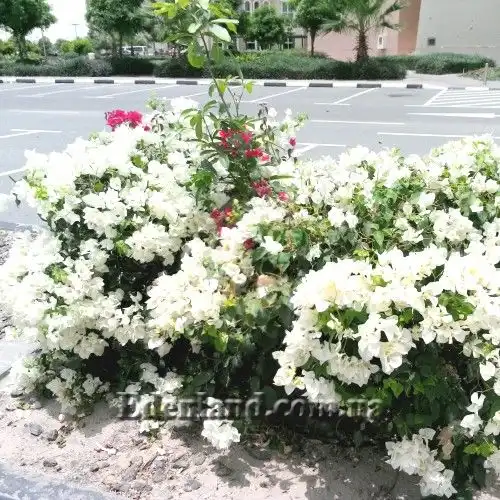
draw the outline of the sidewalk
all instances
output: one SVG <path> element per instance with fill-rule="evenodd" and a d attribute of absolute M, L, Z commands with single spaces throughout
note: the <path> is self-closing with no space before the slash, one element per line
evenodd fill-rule
<path fill-rule="evenodd" d="M 387 80 L 383 81 L 369 80 L 350 81 L 338 80 L 252 80 L 256 86 L 283 87 L 349 88 L 399 88 L 435 90 L 450 89 L 483 89 L 500 90 L 500 81 L 490 81 L 486 88 L 483 81 L 454 74 L 450 75 L 427 75 L 419 74 L 409 71 L 406 80 Z M 59 77 L 0 77 L 0 84 L 24 83 L 39 84 L 37 83 L 76 84 L 139 84 L 150 85 L 161 84 L 166 85 L 170 84 L 177 85 L 209 85 L 212 81 L 206 78 L 198 79 L 185 78 L 181 79 L 145 77 L 113 77 L 99 78 L 79 77 L 75 78 Z"/>
<path fill-rule="evenodd" d="M 78 488 L 72 485 L 54 481 L 47 477 L 39 475 L 31 475 L 28 477 L 17 472 L 7 468 L 4 464 L 0 464 L 0 500 L 107 500 L 118 500 L 123 498 L 116 495 L 106 494 L 101 493 L 95 490 Z"/>

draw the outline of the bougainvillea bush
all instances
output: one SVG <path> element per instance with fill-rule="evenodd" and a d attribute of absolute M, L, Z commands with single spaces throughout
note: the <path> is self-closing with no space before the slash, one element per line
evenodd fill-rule
<path fill-rule="evenodd" d="M 204 393 L 206 397 L 202 435 L 218 448 L 226 448 L 252 426 L 244 419 L 237 419 L 224 405 L 228 398 L 246 401 L 261 391 L 267 410 L 281 397 L 304 397 L 319 408 L 344 408 L 352 401 L 376 402 L 376 411 L 361 429 L 385 445 L 388 462 L 396 469 L 419 476 L 422 495 L 470 498 L 474 487 L 483 485 L 487 468 L 500 473 L 500 148 L 489 138 L 469 138 L 437 148 L 424 158 L 388 151 L 373 153 L 362 146 L 345 152 L 337 159 L 301 160 L 295 152 L 296 134 L 303 120 L 263 107 L 253 119 L 227 107 L 226 97 L 234 92 L 227 81 L 215 81 L 209 92 L 219 96 L 203 105 L 181 98 L 167 106 L 157 102 L 150 116 L 118 109 L 106 115 L 109 130 L 72 144 L 62 153 L 28 155 L 26 177 L 14 187 L 13 197 L 36 208 L 46 227 L 35 237 L 20 234 L 0 274 L 0 303 L 12 314 L 13 333 L 38 342 L 40 350 L 17 368 L 17 384 L 26 392 L 38 391 L 57 399 L 65 412 L 79 416 L 101 398 L 112 398 L 119 392 L 160 395 L 167 403 Z M 198 21 L 190 27 L 188 55 L 194 64 L 200 62 L 199 43 L 208 31 L 225 41 L 227 33 L 213 18 L 209 1 L 165 3 L 167 14 Z M 151 411 L 140 429 L 150 433 L 164 424 Z M 326 423 L 334 429 L 338 423 L 333 418 Z"/>
<path fill-rule="evenodd" d="M 108 116 L 114 130 L 75 142 L 62 153 L 29 155 L 27 177 L 14 188 L 14 195 L 36 207 L 48 228 L 35 238 L 20 236 L 0 274 L 0 297 L 12 315 L 16 333 L 39 342 L 42 351 L 26 361 L 19 371 L 19 383 L 25 391 L 45 391 L 57 398 L 69 414 L 88 408 L 96 399 L 122 390 L 187 396 L 206 390 L 210 406 L 229 397 L 250 397 L 254 390 L 283 391 L 291 397 L 303 395 L 313 403 L 329 404 L 362 398 L 379 401 L 375 424 L 394 468 L 421 476 L 422 495 L 449 496 L 475 482 L 481 486 L 487 466 L 500 471 L 500 452 L 497 447 L 500 424 L 500 243 L 499 148 L 489 138 L 470 138 L 433 150 L 428 157 L 402 156 L 396 151 L 371 152 L 362 146 L 346 152 L 337 159 L 297 160 L 294 154 L 296 123 L 289 114 L 279 123 L 271 109 L 240 129 L 222 128 L 199 140 L 191 126 L 193 102 L 180 99 L 145 119 L 134 113 L 116 112 Z M 222 448 L 240 439 L 241 421 L 206 419 L 202 435 Z M 236 173 L 246 184 L 236 185 Z"/>

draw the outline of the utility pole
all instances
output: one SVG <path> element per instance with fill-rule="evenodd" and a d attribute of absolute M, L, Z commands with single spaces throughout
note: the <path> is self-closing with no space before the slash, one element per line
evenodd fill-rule
<path fill-rule="evenodd" d="M 72 25 L 74 26 L 75 32 L 75 39 L 78 39 L 78 34 L 77 27 L 80 25 L 77 23 L 73 23 Z"/>

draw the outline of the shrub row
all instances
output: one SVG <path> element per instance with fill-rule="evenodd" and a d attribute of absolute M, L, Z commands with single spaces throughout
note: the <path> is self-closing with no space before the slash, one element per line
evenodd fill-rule
<path fill-rule="evenodd" d="M 414 70 L 419 73 L 430 74 L 442 74 L 459 73 L 479 69 L 484 67 L 487 62 L 491 68 L 496 65 L 492 59 L 478 55 L 474 55 L 453 53 L 433 53 L 435 54 L 411 55 L 389 56 L 376 58 L 380 60 L 389 60 L 401 65 L 408 70 Z"/>
<path fill-rule="evenodd" d="M 406 71 L 402 66 L 391 60 L 370 59 L 361 63 L 345 62 L 321 58 L 313 58 L 292 55 L 277 57 L 277 54 L 269 54 L 254 59 L 246 58 L 238 62 L 228 59 L 216 64 L 214 68 L 215 76 L 222 78 L 229 74 L 236 75 L 239 65 L 246 78 L 293 79 L 309 79 L 352 80 L 359 79 L 376 80 L 401 79 L 405 77 Z M 158 77 L 195 77 L 208 76 L 206 72 L 189 67 L 186 61 L 176 59 L 172 59 L 156 67 L 154 75 Z"/>
<path fill-rule="evenodd" d="M 313 58 L 295 53 L 274 52 L 242 57 L 240 62 L 229 58 L 213 66 L 216 77 L 224 77 L 229 74 L 236 75 L 239 64 L 246 78 L 292 79 L 337 79 L 341 80 L 360 79 L 400 79 L 405 77 L 405 69 L 395 61 L 388 59 L 371 59 L 362 63 L 342 62 L 320 57 Z M 0 63 L 0 75 L 9 76 L 91 76 L 96 77 L 114 75 L 137 76 L 153 75 L 157 77 L 165 77 L 180 78 L 209 76 L 207 72 L 190 66 L 184 57 L 167 59 L 162 63 L 157 64 L 147 59 L 129 57 L 104 60 L 89 60 L 83 57 L 67 58 L 35 66 L 10 62 Z"/>

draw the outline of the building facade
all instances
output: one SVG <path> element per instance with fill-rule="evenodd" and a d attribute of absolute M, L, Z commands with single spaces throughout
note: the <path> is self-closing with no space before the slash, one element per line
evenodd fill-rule
<path fill-rule="evenodd" d="M 402 54 L 410 54 L 416 51 L 420 15 L 422 2 L 426 0 L 409 0 L 405 8 L 393 14 L 391 21 L 399 26 L 400 30 L 383 29 L 379 31 L 374 31 L 370 34 L 369 39 L 370 55 L 374 56 Z M 319 37 L 316 41 L 315 46 L 317 52 L 322 52 L 336 59 L 343 60 L 352 60 L 355 56 L 356 39 L 354 33 L 331 33 Z M 440 0 L 429 0 L 436 2 Z"/>
<path fill-rule="evenodd" d="M 400 26 L 399 30 L 382 30 L 369 34 L 370 55 L 389 55 L 419 53 L 450 52 L 478 54 L 490 57 L 500 63 L 500 29 L 498 25 L 500 10 L 500 0 L 407 0 L 407 6 L 393 15 L 393 21 Z M 316 51 L 325 53 L 331 57 L 341 60 L 353 60 L 355 55 L 356 40 L 353 33 L 338 34 L 330 33 L 317 38 L 315 45 Z M 261 6 L 268 4 L 273 6 L 284 15 L 293 15 L 287 0 L 244 0 L 241 7 L 250 12 Z M 302 30 L 294 30 L 295 37 L 286 43 L 289 48 L 307 48 L 307 39 L 304 39 Z M 250 43 L 248 49 L 256 48 Z"/>
<path fill-rule="evenodd" d="M 500 0 L 422 0 L 416 47 L 416 53 L 450 52 L 476 54 L 490 57 L 500 64 L 500 29 L 499 25 Z"/>

